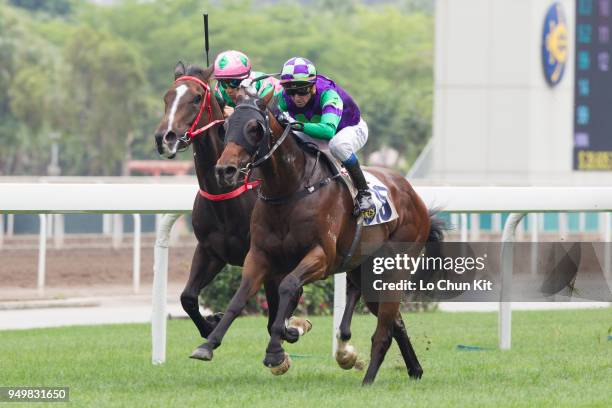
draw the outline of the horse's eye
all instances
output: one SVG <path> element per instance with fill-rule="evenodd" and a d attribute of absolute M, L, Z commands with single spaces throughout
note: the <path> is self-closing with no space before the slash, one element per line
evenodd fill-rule
<path fill-rule="evenodd" d="M 200 104 L 202 100 L 202 96 L 200 95 L 196 95 L 193 101 L 194 104 Z"/>

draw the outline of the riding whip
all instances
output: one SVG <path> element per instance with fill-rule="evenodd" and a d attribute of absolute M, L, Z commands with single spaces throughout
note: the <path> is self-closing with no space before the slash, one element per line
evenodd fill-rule
<path fill-rule="evenodd" d="M 204 15 L 203 13 L 204 27 L 205 46 L 206 62 L 207 66 L 209 66 L 209 44 L 208 23 L 208 15 L 206 12 Z"/>

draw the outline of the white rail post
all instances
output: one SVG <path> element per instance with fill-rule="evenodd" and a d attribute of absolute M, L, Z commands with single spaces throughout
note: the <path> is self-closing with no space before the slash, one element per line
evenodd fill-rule
<path fill-rule="evenodd" d="M 513 270 L 514 252 L 513 243 L 515 240 L 516 228 L 525 215 L 524 213 L 511 213 L 506 221 L 503 232 L 502 240 L 501 269 L 501 281 L 499 317 L 499 346 L 501 350 L 509 350 L 511 347 L 511 314 L 512 276 Z"/>
<path fill-rule="evenodd" d="M 451 228 L 455 231 L 459 230 L 460 226 L 461 227 L 459 224 L 459 214 L 455 213 L 451 213 Z"/>
<path fill-rule="evenodd" d="M 492 231 L 498 233 L 502 232 L 502 214 L 500 213 L 495 213 L 493 214 L 492 215 Z"/>
<path fill-rule="evenodd" d="M 568 241 L 569 227 L 568 213 L 564 212 L 558 214 L 560 240 L 563 241 Z"/>
<path fill-rule="evenodd" d="M 467 242 L 468 240 L 468 214 L 463 212 L 460 216 L 461 220 L 461 242 Z"/>
<path fill-rule="evenodd" d="M 531 233 L 531 275 L 537 275 L 538 253 L 537 249 L 539 238 L 539 213 L 530 213 L 529 216 L 529 225 Z"/>
<path fill-rule="evenodd" d="M 39 214 L 39 249 L 38 266 L 37 283 L 38 295 L 44 295 L 45 277 L 46 253 L 47 222 L 46 224 L 47 218 L 45 214 Z"/>
<path fill-rule="evenodd" d="M 112 219 L 113 220 L 112 225 L 112 245 L 113 249 L 120 249 L 123 238 L 123 214 L 113 214 Z"/>
<path fill-rule="evenodd" d="M 102 214 L 102 231 L 103 235 L 108 236 L 110 236 L 112 231 L 112 214 Z"/>
<path fill-rule="evenodd" d="M 60 249 L 63 247 L 64 241 L 65 226 L 64 223 L 64 214 L 53 214 L 54 220 L 54 229 L 53 233 L 54 241 L 54 249 Z"/>
<path fill-rule="evenodd" d="M 53 221 L 53 216 L 52 214 L 48 214 L 47 216 L 46 233 L 48 238 L 50 238 L 52 237 L 54 220 Z"/>
<path fill-rule="evenodd" d="M 612 238 L 612 212 L 606 212 L 604 216 L 605 228 L 604 227 L 605 235 L 605 248 L 604 263 L 605 263 L 604 272 L 607 279 L 612 278 L 612 256 L 611 252 Z"/>
<path fill-rule="evenodd" d="M 2 249 L 4 240 L 4 214 L 0 213 L 0 249 Z"/>
<path fill-rule="evenodd" d="M 13 214 L 7 214 L 7 229 L 6 233 L 7 237 L 12 237 L 14 234 L 14 220 L 15 215 Z"/>
<path fill-rule="evenodd" d="M 478 213 L 472 213 L 470 216 L 471 223 L 470 236 L 470 240 L 474 242 L 478 242 L 480 239 L 480 214 Z"/>
<path fill-rule="evenodd" d="M 337 335 L 344 311 L 346 304 L 346 273 L 334 274 L 334 291 L 333 314 L 332 350 L 332 356 L 335 356 L 337 348 Z"/>
<path fill-rule="evenodd" d="M 139 293 L 140 287 L 141 258 L 141 218 L 140 214 L 133 214 L 134 225 L 133 228 L 133 290 L 135 294 Z"/>
<path fill-rule="evenodd" d="M 153 290 L 152 313 L 152 363 L 156 365 L 164 363 L 166 358 L 166 333 L 167 313 L 166 309 L 168 266 L 168 249 L 171 230 L 174 224 L 181 214 L 165 214 L 162 218 L 157 231 L 157 237 L 154 252 L 154 267 Z"/>

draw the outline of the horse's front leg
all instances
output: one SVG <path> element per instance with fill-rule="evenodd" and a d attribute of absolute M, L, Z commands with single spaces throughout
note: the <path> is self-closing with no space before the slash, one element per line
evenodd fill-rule
<path fill-rule="evenodd" d="M 198 298 L 201 290 L 211 282 L 222 269 L 225 263 L 217 257 L 205 251 L 204 247 L 200 244 L 198 244 L 194 253 L 189 278 L 187 283 L 180 297 L 182 307 L 189 316 L 196 326 L 202 338 L 207 338 L 214 328 L 217 323 L 216 316 L 203 317 L 200 312 Z"/>
<path fill-rule="evenodd" d="M 208 342 L 203 343 L 192 353 L 191 358 L 208 361 L 212 360 L 213 352 L 221 343 L 224 336 L 234 320 L 243 310 L 248 300 L 256 294 L 265 278 L 268 271 L 268 262 L 264 255 L 251 250 L 247 255 L 242 273 L 241 283 L 239 288 L 232 298 L 228 307 L 222 318 L 208 338 Z"/>
<path fill-rule="evenodd" d="M 288 315 L 284 317 L 288 323 L 285 331 L 283 334 L 282 339 L 292 343 L 297 342 L 301 336 L 307 333 L 312 327 L 311 322 L 307 319 L 292 316 L 297 307 L 300 298 L 303 292 L 301 287 L 299 293 L 293 300 L 288 309 Z M 279 302 L 279 286 L 280 280 L 276 277 L 265 282 L 264 281 L 264 286 L 268 308 L 268 323 L 267 325 L 268 333 L 271 334 L 272 327 L 276 318 Z"/>
<path fill-rule="evenodd" d="M 327 256 L 321 246 L 316 246 L 307 254 L 293 271 L 283 279 L 279 287 L 279 305 L 276 317 L 271 328 L 271 336 L 270 341 L 266 350 L 266 355 L 264 361 L 264 365 L 271 368 L 274 374 L 284 374 L 289 368 L 290 361 L 282 346 L 282 339 L 286 331 L 285 318 L 288 315 L 290 307 L 294 304 L 301 293 L 301 289 L 304 284 L 320 279 L 324 276 L 328 266 Z"/>

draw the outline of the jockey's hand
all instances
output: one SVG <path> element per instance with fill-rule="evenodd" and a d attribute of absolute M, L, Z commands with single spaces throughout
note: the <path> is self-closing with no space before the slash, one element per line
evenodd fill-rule
<path fill-rule="evenodd" d="M 249 88 L 253 83 L 252 79 L 251 78 L 247 78 L 241 81 L 240 86 L 242 88 Z"/>
<path fill-rule="evenodd" d="M 223 112 L 224 118 L 228 118 L 234 112 L 234 108 L 233 108 L 229 106 L 225 106 L 223 109 Z"/>
<path fill-rule="evenodd" d="M 290 124 L 292 130 L 303 132 L 304 130 L 304 123 L 300 122 L 294 122 Z"/>
<path fill-rule="evenodd" d="M 279 124 L 284 128 L 290 125 L 290 122 L 288 118 L 285 114 L 281 113 L 280 113 L 276 115 L 276 118 Z"/>

